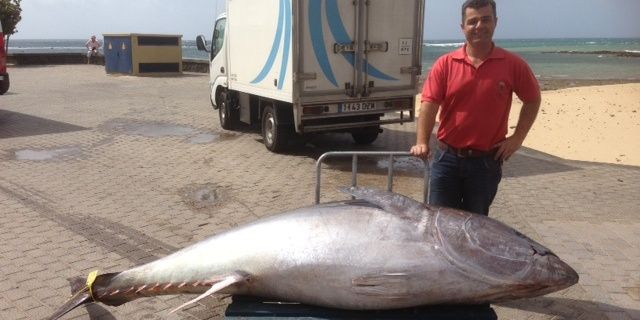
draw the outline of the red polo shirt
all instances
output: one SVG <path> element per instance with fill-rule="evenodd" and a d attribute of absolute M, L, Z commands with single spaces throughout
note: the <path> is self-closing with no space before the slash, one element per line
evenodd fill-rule
<path fill-rule="evenodd" d="M 443 56 L 436 61 L 423 88 L 422 100 L 440 105 L 440 123 L 437 135 L 438 139 L 456 148 L 471 148 L 486 151 L 492 149 L 494 145 L 504 140 L 507 134 L 509 113 L 514 92 L 524 103 L 540 100 L 540 91 L 538 82 L 529 66 L 522 58 L 494 45 L 491 55 L 476 69 L 467 57 L 465 47 Z"/>

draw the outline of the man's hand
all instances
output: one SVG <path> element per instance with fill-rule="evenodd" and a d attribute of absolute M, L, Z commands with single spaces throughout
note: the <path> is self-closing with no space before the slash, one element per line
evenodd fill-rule
<path fill-rule="evenodd" d="M 522 145 L 524 139 L 512 135 L 496 145 L 498 149 L 495 156 L 495 160 L 499 160 L 503 162 L 508 160 Z"/>
<path fill-rule="evenodd" d="M 414 146 L 410 149 L 410 153 L 414 156 L 418 157 L 424 160 L 428 160 L 431 156 L 431 152 L 429 147 L 428 144 L 418 144 Z"/>
<path fill-rule="evenodd" d="M 517 125 L 513 134 L 505 140 L 495 145 L 498 149 L 495 158 L 496 160 L 507 161 L 522 145 L 536 118 L 541 102 L 540 98 L 538 100 L 527 103 L 524 103 L 521 109 Z"/>

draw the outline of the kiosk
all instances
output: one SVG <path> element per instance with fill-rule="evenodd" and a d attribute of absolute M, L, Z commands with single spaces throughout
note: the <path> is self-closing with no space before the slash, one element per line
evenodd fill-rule
<path fill-rule="evenodd" d="M 177 74 L 182 72 L 182 35 L 137 34 L 104 34 L 104 43 L 105 69 L 107 73 L 120 73 L 136 75 L 169 74 Z"/>

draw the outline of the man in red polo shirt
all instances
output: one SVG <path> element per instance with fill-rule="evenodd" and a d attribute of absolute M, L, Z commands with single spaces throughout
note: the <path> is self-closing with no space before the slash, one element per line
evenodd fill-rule
<path fill-rule="evenodd" d="M 429 141 L 438 111 L 440 111 L 440 122 L 437 134 L 437 147 L 431 171 L 430 204 L 456 208 L 487 215 L 502 176 L 502 163 L 510 158 L 521 146 L 537 115 L 541 100 L 538 82 L 530 68 L 523 59 L 493 44 L 493 34 L 497 24 L 496 5 L 493 0 L 467 0 L 462 7 L 462 22 L 461 27 L 466 39 L 464 47 L 437 59 L 424 86 L 418 122 L 416 145 L 411 148 L 411 154 L 426 159 L 431 156 Z M 507 138 L 508 120 L 514 92 L 523 103 L 516 129 L 512 135 Z"/>

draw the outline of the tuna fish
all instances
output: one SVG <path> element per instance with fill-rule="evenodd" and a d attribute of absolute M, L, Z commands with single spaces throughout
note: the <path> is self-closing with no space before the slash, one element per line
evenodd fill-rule
<path fill-rule="evenodd" d="M 402 195 L 368 188 L 348 188 L 344 190 L 359 199 L 316 205 L 273 216 L 206 239 L 158 260 L 119 273 L 93 274 L 80 286 L 76 284 L 77 293 L 49 318 L 56 319 L 82 304 L 96 302 L 117 306 L 141 297 L 174 294 L 199 294 L 196 298 L 178 307 L 174 311 L 215 293 L 250 295 L 327 307 L 357 310 L 391 309 L 433 304 L 476 304 L 539 296 L 569 287 L 578 281 L 578 274 L 550 250 L 506 225 L 491 218 L 454 209 L 425 205 Z"/>

